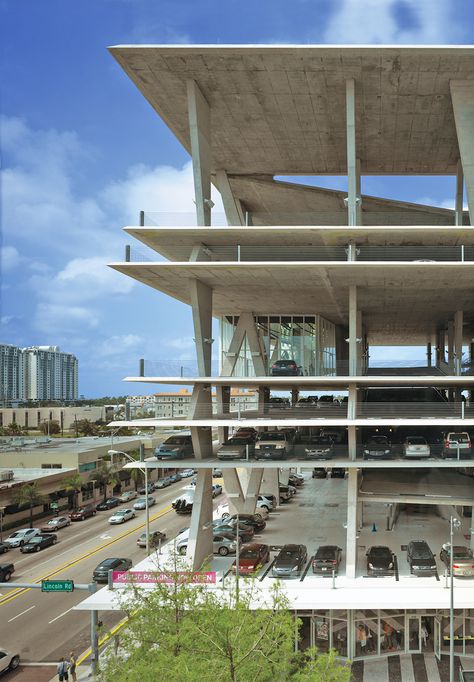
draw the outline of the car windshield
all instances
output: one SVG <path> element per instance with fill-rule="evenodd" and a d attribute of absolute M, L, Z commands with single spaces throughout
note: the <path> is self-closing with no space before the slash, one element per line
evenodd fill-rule
<path fill-rule="evenodd" d="M 296 555 L 297 553 L 296 549 L 282 549 L 280 553 L 280 557 L 292 557 Z"/>
<path fill-rule="evenodd" d="M 146 501 L 146 499 L 144 498 L 139 498 L 136 503 L 136 504 L 141 503 L 145 503 Z"/>
<path fill-rule="evenodd" d="M 23 536 L 26 533 L 23 531 L 19 531 L 10 535 L 10 538 L 14 538 Z"/>
<path fill-rule="evenodd" d="M 185 439 L 182 437 L 172 437 L 167 439 L 164 443 L 164 445 L 179 445 L 183 444 Z"/>
<path fill-rule="evenodd" d="M 465 443 L 469 442 L 469 437 L 467 434 L 463 433 L 452 433 L 448 436 L 449 440 L 454 441 L 461 443 Z"/>
<path fill-rule="evenodd" d="M 29 539 L 29 543 L 33 544 L 35 543 L 39 543 L 44 539 L 38 536 L 35 536 Z"/>
<path fill-rule="evenodd" d="M 329 445 L 332 443 L 332 439 L 328 436 L 316 436 L 311 439 L 311 443 L 318 444 L 325 444 Z"/>
<path fill-rule="evenodd" d="M 330 558 L 332 559 L 334 557 L 335 553 L 333 548 L 322 548 L 317 551 L 316 558 L 319 559 L 326 559 Z"/>
<path fill-rule="evenodd" d="M 120 510 L 116 512 L 115 512 L 114 516 L 124 515 L 124 514 L 128 513 L 128 510 Z"/>
<path fill-rule="evenodd" d="M 409 437 L 406 441 L 408 445 L 426 445 L 426 439 L 423 437 Z"/>
<path fill-rule="evenodd" d="M 369 445 L 373 444 L 380 445 L 385 445 L 389 442 L 385 436 L 374 436 L 369 439 L 368 443 Z"/>
<path fill-rule="evenodd" d="M 243 559 L 249 559 L 258 558 L 259 554 L 258 550 L 253 549 L 255 550 L 242 550 L 240 554 L 240 558 Z"/>
<path fill-rule="evenodd" d="M 473 558 L 473 555 L 472 551 L 468 548 L 464 547 L 460 547 L 454 546 L 454 551 L 453 558 L 458 559 L 469 559 Z M 449 553 L 449 545 L 447 549 Z"/>
<path fill-rule="evenodd" d="M 390 551 L 388 548 L 384 547 L 375 547 L 371 549 L 369 553 L 371 557 L 377 558 L 381 558 L 390 555 Z"/>
<path fill-rule="evenodd" d="M 422 546 L 416 546 L 414 552 L 416 556 L 416 558 L 423 559 L 430 559 L 432 558 L 432 554 L 428 547 Z"/>
<path fill-rule="evenodd" d="M 228 440 L 227 445 L 242 445 L 246 444 L 247 440 L 246 438 L 242 437 L 235 437 Z"/>
<path fill-rule="evenodd" d="M 282 433 L 276 433 L 268 432 L 259 436 L 259 441 L 277 441 L 284 440 L 286 436 Z"/>
<path fill-rule="evenodd" d="M 295 366 L 296 364 L 296 362 L 292 360 L 279 360 L 274 363 L 275 366 L 285 367 L 290 366 Z"/>

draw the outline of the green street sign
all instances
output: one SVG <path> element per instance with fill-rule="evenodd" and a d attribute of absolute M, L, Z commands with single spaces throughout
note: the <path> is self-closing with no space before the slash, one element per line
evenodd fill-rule
<path fill-rule="evenodd" d="M 50 506 L 52 510 L 53 509 L 57 509 L 58 507 L 58 503 L 56 502 L 51 502 Z"/>
<path fill-rule="evenodd" d="M 42 592 L 74 592 L 74 580 L 42 580 L 41 587 Z"/>

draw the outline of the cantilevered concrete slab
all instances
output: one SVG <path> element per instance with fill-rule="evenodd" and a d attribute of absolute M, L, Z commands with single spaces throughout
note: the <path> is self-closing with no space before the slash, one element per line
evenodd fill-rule
<path fill-rule="evenodd" d="M 364 471 L 360 486 L 359 493 L 365 501 L 411 501 L 416 503 L 437 504 L 444 500 L 449 504 L 470 505 L 474 502 L 474 478 L 452 470 L 444 470 L 437 471 L 436 468 L 425 470 L 416 470 L 414 463 L 411 469 L 397 469 L 391 472 L 389 478 L 383 470 Z"/>
<path fill-rule="evenodd" d="M 356 141 L 362 174 L 455 174 L 459 155 L 449 84 L 451 80 L 472 80 L 474 76 L 474 48 L 466 46 L 413 47 L 384 46 L 273 46 L 125 45 L 110 48 L 111 53 L 187 150 L 191 150 L 186 86 L 189 80 L 196 82 L 211 110 L 211 165 L 214 172 L 222 168 L 233 174 L 347 174 L 346 148 L 345 81 L 354 78 L 356 103 Z"/>

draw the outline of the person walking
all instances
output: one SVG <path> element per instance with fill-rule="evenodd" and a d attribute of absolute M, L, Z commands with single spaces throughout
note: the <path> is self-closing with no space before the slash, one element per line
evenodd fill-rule
<path fill-rule="evenodd" d="M 76 672 L 77 662 L 77 658 L 73 650 L 70 654 L 69 659 L 69 671 L 71 674 L 72 682 L 77 682 Z"/>
<path fill-rule="evenodd" d="M 57 669 L 57 673 L 59 678 L 59 682 L 64 682 L 69 680 L 68 671 L 68 662 L 63 658 L 65 657 L 61 657 L 58 664 Z"/>

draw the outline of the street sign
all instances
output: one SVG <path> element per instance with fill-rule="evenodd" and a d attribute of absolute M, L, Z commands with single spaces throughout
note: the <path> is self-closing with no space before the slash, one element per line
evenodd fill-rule
<path fill-rule="evenodd" d="M 50 508 L 53 509 L 58 509 L 58 503 L 56 502 L 51 502 L 50 504 Z"/>
<path fill-rule="evenodd" d="M 41 590 L 44 592 L 74 592 L 74 580 L 42 580 L 41 585 Z"/>

